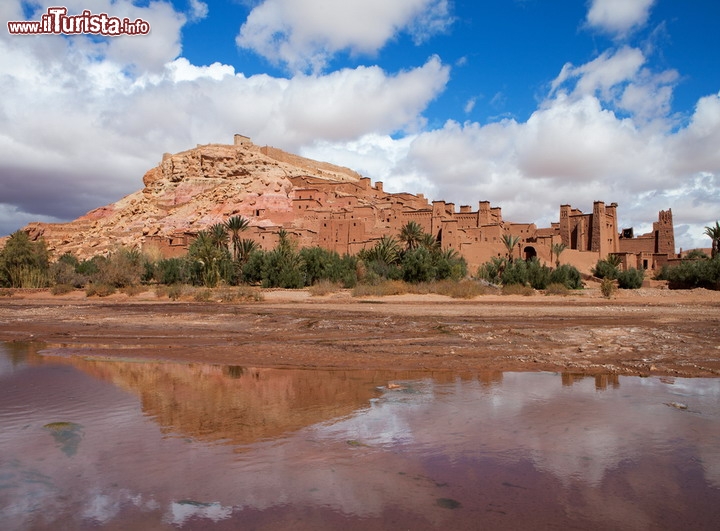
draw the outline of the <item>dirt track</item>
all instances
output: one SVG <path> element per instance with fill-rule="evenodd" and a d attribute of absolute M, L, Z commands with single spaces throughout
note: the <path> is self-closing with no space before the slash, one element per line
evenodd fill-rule
<path fill-rule="evenodd" d="M 0 341 L 42 340 L 54 353 L 203 362 L 250 366 L 348 368 L 521 371 L 540 370 L 574 373 L 720 377 L 720 293 L 703 290 L 680 292 L 656 289 L 621 291 L 616 298 L 607 301 L 594 289 L 570 296 L 481 296 L 469 301 L 430 295 L 410 295 L 365 299 L 353 299 L 347 291 L 314 298 L 306 291 L 266 291 L 264 301 L 248 303 L 198 302 L 172 302 L 149 293 L 130 298 L 122 294 L 99 300 L 77 293 L 56 297 L 46 293 L 22 293 L 0 298 Z"/>

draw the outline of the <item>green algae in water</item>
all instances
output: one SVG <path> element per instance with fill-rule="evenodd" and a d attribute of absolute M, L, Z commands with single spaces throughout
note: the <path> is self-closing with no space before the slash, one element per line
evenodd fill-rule
<path fill-rule="evenodd" d="M 75 455 L 83 436 L 83 426 L 79 424 L 71 422 L 52 422 L 43 426 L 44 429 L 49 430 L 57 445 L 66 456 L 71 457 Z"/>

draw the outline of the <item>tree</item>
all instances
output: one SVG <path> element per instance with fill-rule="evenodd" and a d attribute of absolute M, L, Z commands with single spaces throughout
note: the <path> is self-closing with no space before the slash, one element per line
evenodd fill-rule
<path fill-rule="evenodd" d="M 422 234 L 418 242 L 418 246 L 424 247 L 433 252 L 440 250 L 440 243 L 434 235 L 427 233 L 422 233 Z"/>
<path fill-rule="evenodd" d="M 609 254 L 606 259 L 598 261 L 592 271 L 594 276 L 601 279 L 608 279 L 613 280 L 617 279 L 620 272 L 619 267 L 623 260 L 617 255 L 613 254 Z"/>
<path fill-rule="evenodd" d="M 289 235 L 284 229 L 280 229 L 279 234 L 279 240 L 275 249 L 266 254 L 263 266 L 263 277 L 262 281 L 263 287 L 298 288 L 302 288 L 304 284 L 302 268 L 302 258 L 296 249 L 295 243 L 291 240 Z"/>
<path fill-rule="evenodd" d="M 551 245 L 551 262 L 553 254 L 554 254 L 556 258 L 555 264 L 557 269 L 560 265 L 560 256 L 562 252 L 567 248 L 566 244 L 562 243 L 555 243 Z"/>
<path fill-rule="evenodd" d="M 416 221 L 410 221 L 401 228 L 399 237 L 400 241 L 404 243 L 407 250 L 413 250 L 418 247 L 423 236 L 424 232 L 421 226 Z"/>
<path fill-rule="evenodd" d="M 398 242 L 392 237 L 384 235 L 375 245 L 374 247 L 364 253 L 363 253 L 365 261 L 375 261 L 380 262 L 386 265 L 396 265 L 400 260 L 400 250 Z"/>
<path fill-rule="evenodd" d="M 427 248 L 421 246 L 410 250 L 404 253 L 402 260 L 403 278 L 406 282 L 414 283 L 427 282 L 435 279 L 437 275 L 437 269 L 435 266 L 432 254 Z"/>
<path fill-rule="evenodd" d="M 251 254 L 255 251 L 259 249 L 259 245 L 255 241 L 248 239 L 241 239 L 238 244 L 235 248 L 237 251 L 237 256 L 235 260 L 241 266 L 245 264 L 248 260 Z"/>
<path fill-rule="evenodd" d="M 720 252 L 720 222 L 716 221 L 715 226 L 706 226 L 705 229 L 704 234 L 711 238 L 712 244 L 711 258 L 717 257 Z"/>
<path fill-rule="evenodd" d="M 509 262 L 513 262 L 513 255 L 514 249 L 520 240 L 520 236 L 513 236 L 508 234 L 502 235 L 502 241 L 506 248 Z"/>
<path fill-rule="evenodd" d="M 642 287 L 644 276 L 644 271 L 634 268 L 630 268 L 625 271 L 620 272 L 618 276 L 618 286 L 622 289 L 638 289 Z"/>
<path fill-rule="evenodd" d="M 225 257 L 228 249 L 219 247 L 216 235 L 206 231 L 200 231 L 193 242 L 190 246 L 188 254 L 200 267 L 201 281 L 206 286 L 212 287 L 216 286 L 220 279 L 220 272 L 221 262 Z"/>
<path fill-rule="evenodd" d="M 228 249 L 229 237 L 225 224 L 221 223 L 217 223 L 211 226 L 208 233 L 211 239 L 213 245 L 219 249 Z"/>
<path fill-rule="evenodd" d="M 44 241 L 40 240 L 35 242 L 31 241 L 27 233 L 23 231 L 17 231 L 10 236 L 0 254 L 0 285 L 21 288 L 31 288 L 44 287 L 48 284 L 49 256 Z"/>
<path fill-rule="evenodd" d="M 246 231 L 249 226 L 249 221 L 241 216 L 231 216 L 225 223 L 225 227 L 230 233 L 230 241 L 232 248 L 232 252 L 233 258 L 236 262 L 240 262 L 241 250 L 241 242 L 240 233 Z M 246 258 L 249 254 L 249 251 L 245 256 Z"/>

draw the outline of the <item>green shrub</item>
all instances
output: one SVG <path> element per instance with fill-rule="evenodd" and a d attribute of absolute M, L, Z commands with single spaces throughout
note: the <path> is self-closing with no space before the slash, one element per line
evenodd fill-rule
<path fill-rule="evenodd" d="M 342 289 L 342 285 L 336 282 L 325 279 L 326 280 L 321 280 L 309 288 L 309 291 L 312 296 L 322 296 L 337 292 Z"/>
<path fill-rule="evenodd" d="M 554 295 L 567 296 L 570 292 L 568 288 L 565 284 L 561 283 L 551 283 L 546 286 L 545 293 L 547 295 Z"/>
<path fill-rule="evenodd" d="M 502 295 L 514 295 L 531 296 L 535 294 L 535 290 L 531 287 L 526 285 L 518 284 L 508 284 L 503 286 L 501 291 Z"/>
<path fill-rule="evenodd" d="M 714 258 L 707 260 L 702 259 L 698 260 L 683 260 L 679 265 L 673 266 L 668 269 L 667 276 L 668 284 L 671 289 L 684 289 L 703 288 L 716 290 L 720 290 L 720 254 Z"/>
<path fill-rule="evenodd" d="M 562 284 L 568 289 L 582 289 L 583 285 L 581 275 L 578 269 L 571 265 L 564 264 L 551 271 L 549 279 L 549 284 Z"/>
<path fill-rule="evenodd" d="M 97 257 L 93 259 L 98 270 L 91 277 L 94 283 L 113 285 L 117 289 L 139 284 L 144 270 L 144 262 L 142 254 L 136 250 L 121 248 L 111 253 L 107 258 Z"/>
<path fill-rule="evenodd" d="M 121 292 L 131 297 L 138 295 L 144 292 L 145 288 L 140 285 L 128 285 L 121 288 Z"/>
<path fill-rule="evenodd" d="M 401 267 L 403 272 L 403 280 L 410 283 L 428 282 L 437 278 L 437 269 L 434 263 L 432 254 L 426 247 L 418 247 L 407 251 L 403 255 L 401 263 Z"/>
<path fill-rule="evenodd" d="M 61 295 L 69 293 L 74 290 L 74 286 L 67 284 L 56 284 L 51 287 L 50 291 L 52 295 Z"/>
<path fill-rule="evenodd" d="M 86 288 L 86 296 L 89 297 L 94 296 L 103 297 L 111 295 L 116 292 L 116 287 L 111 284 L 103 283 L 89 283 Z"/>
<path fill-rule="evenodd" d="M 526 262 L 527 277 L 527 281 L 532 288 L 539 290 L 545 289 L 549 283 L 551 274 L 550 268 L 541 264 L 537 258 L 534 257 Z"/>
<path fill-rule="evenodd" d="M 604 260 L 599 260 L 596 264 L 592 271 L 594 276 L 600 279 L 608 279 L 612 280 L 617 279 L 620 272 L 617 264 L 612 261 L 606 259 Z"/>
<path fill-rule="evenodd" d="M 527 267 L 527 263 L 523 260 L 516 260 L 508 263 L 501 276 L 502 284 L 505 286 L 516 284 L 523 286 L 527 284 L 529 279 Z"/>
<path fill-rule="evenodd" d="M 666 281 L 670 278 L 669 277 L 670 266 L 666 264 L 661 267 L 661 268 L 655 275 L 653 278 L 655 280 L 662 280 Z"/>
<path fill-rule="evenodd" d="M 644 275 L 644 271 L 633 268 L 630 268 L 618 274 L 618 283 L 620 289 L 637 289 L 643 286 Z"/>
<path fill-rule="evenodd" d="M 499 285 L 502 281 L 502 274 L 508 263 L 506 259 L 501 257 L 494 257 L 489 261 L 481 265 L 480 265 L 476 273 L 476 277 L 492 284 Z"/>
<path fill-rule="evenodd" d="M 152 273 L 152 278 L 159 283 L 167 285 L 182 284 L 188 284 L 192 283 L 193 277 L 193 269 L 190 261 L 184 258 L 168 258 L 159 260 L 154 265 Z"/>
<path fill-rule="evenodd" d="M 386 280 L 376 284 L 367 284 L 365 283 L 357 284 L 353 290 L 352 295 L 354 297 L 377 296 L 384 296 L 397 295 L 407 293 L 410 291 L 408 285 L 404 282 L 396 280 Z"/>
<path fill-rule="evenodd" d="M 241 286 L 237 288 L 236 292 L 239 299 L 258 302 L 263 300 L 264 298 L 262 291 L 259 288 L 247 286 Z"/>
<path fill-rule="evenodd" d="M 604 278 L 601 283 L 600 288 L 602 295 L 606 298 L 611 298 L 614 293 L 616 292 L 617 288 L 614 281 L 609 278 Z"/>
<path fill-rule="evenodd" d="M 39 288 L 48 286 L 50 281 L 49 276 L 49 256 L 44 240 L 31 241 L 27 233 L 20 231 L 15 231 L 8 239 L 0 252 L 0 287 L 25 288 Z"/>
<path fill-rule="evenodd" d="M 430 285 L 430 292 L 455 298 L 470 299 L 496 291 L 494 289 L 477 281 L 468 279 L 465 279 L 460 281 L 448 280 L 439 281 Z"/>
<path fill-rule="evenodd" d="M 206 302 L 211 299 L 213 294 L 212 290 L 208 288 L 198 289 L 194 291 L 193 295 L 193 299 L 197 302 Z"/>
<path fill-rule="evenodd" d="M 67 260 L 63 261 L 61 256 L 61 259 L 51 265 L 49 273 L 52 283 L 56 284 L 67 285 L 76 288 L 84 288 L 88 281 L 88 277 L 76 271 L 76 266 L 71 265 Z"/>

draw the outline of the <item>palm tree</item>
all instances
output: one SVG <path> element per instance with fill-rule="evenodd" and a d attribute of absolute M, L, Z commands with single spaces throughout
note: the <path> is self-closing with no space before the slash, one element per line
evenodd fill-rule
<path fill-rule="evenodd" d="M 202 271 L 202 278 L 203 284 L 210 287 L 214 287 L 219 280 L 219 263 L 222 258 L 222 250 L 218 248 L 214 235 L 207 231 L 200 231 L 191 245 L 189 249 L 189 255 L 196 260 L 200 264 Z"/>
<path fill-rule="evenodd" d="M 376 261 L 381 262 L 387 265 L 392 265 L 398 263 L 400 259 L 400 249 L 397 241 L 392 237 L 384 235 L 375 245 L 374 247 L 367 252 L 366 256 L 369 261 Z"/>
<path fill-rule="evenodd" d="M 405 243 L 406 250 L 412 250 L 418 247 L 423 236 L 424 231 L 418 223 L 414 221 L 410 221 L 401 228 L 399 238 L 401 242 Z"/>
<path fill-rule="evenodd" d="M 424 247 L 433 252 L 440 250 L 440 243 L 435 236 L 431 234 L 423 232 L 418 242 L 418 246 Z"/>
<path fill-rule="evenodd" d="M 506 248 L 509 259 L 509 263 L 513 261 L 513 252 L 515 247 L 520 240 L 520 236 L 514 236 L 507 234 L 502 236 L 502 241 Z"/>
<path fill-rule="evenodd" d="M 706 226 L 705 229 L 704 234 L 711 238 L 712 242 L 711 258 L 715 258 L 720 252 L 720 222 L 716 221 L 716 226 Z"/>
<path fill-rule="evenodd" d="M 240 256 L 240 233 L 245 231 L 249 226 L 249 221 L 241 216 L 231 216 L 225 223 L 225 227 L 230 233 L 230 237 L 232 248 L 233 257 L 235 261 L 238 261 Z"/>
<path fill-rule="evenodd" d="M 622 258 L 620 255 L 614 254 L 609 254 L 606 259 L 607 262 L 612 266 L 616 268 L 620 266 L 622 263 Z"/>
<path fill-rule="evenodd" d="M 553 254 L 554 254 L 556 258 L 555 264 L 557 269 L 560 265 L 560 256 L 562 252 L 566 249 L 567 245 L 563 243 L 556 243 L 551 245 L 551 262 Z"/>
<path fill-rule="evenodd" d="M 241 264 L 244 264 L 248 261 L 250 254 L 259 248 L 258 244 L 254 241 L 249 239 L 241 239 L 235 249 L 237 254 L 235 261 Z"/>
<path fill-rule="evenodd" d="M 219 249 L 227 249 L 229 240 L 229 236 L 225 224 L 221 223 L 218 223 L 211 226 L 209 231 L 209 235 L 211 239 L 213 244 Z"/>

